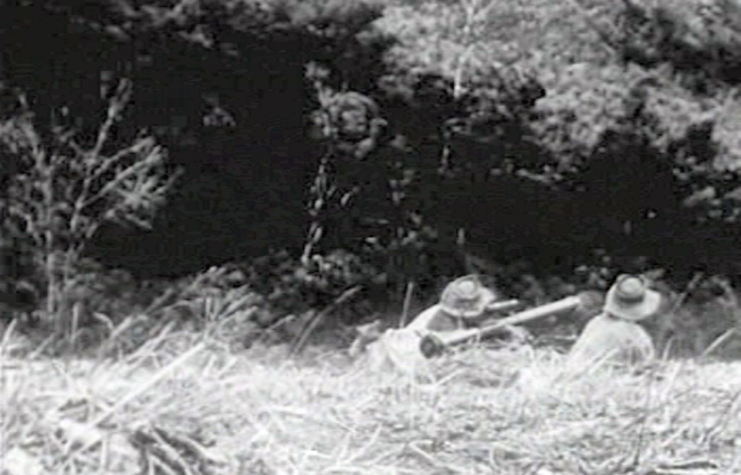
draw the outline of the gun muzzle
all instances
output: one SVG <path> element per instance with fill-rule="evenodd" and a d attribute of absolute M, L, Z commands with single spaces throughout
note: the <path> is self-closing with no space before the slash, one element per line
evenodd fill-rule
<path fill-rule="evenodd" d="M 436 334 L 426 334 L 420 342 L 420 346 L 419 348 L 424 357 L 428 359 L 438 355 L 442 354 L 446 347 L 446 343 Z"/>

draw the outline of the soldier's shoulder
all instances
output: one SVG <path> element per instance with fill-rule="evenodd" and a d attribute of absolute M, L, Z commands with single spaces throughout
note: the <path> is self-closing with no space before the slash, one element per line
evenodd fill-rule
<path fill-rule="evenodd" d="M 456 325 L 453 317 L 444 312 L 439 304 L 435 304 L 420 313 L 406 328 L 419 331 L 447 331 L 456 329 Z"/>

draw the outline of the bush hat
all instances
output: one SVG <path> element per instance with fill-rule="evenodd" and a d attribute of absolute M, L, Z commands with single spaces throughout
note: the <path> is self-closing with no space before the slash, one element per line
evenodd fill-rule
<path fill-rule="evenodd" d="M 644 319 L 655 313 L 659 308 L 661 301 L 661 295 L 657 292 L 649 289 L 647 280 L 643 276 L 623 274 L 618 277 L 613 285 L 607 293 L 604 311 L 624 320 L 636 321 Z"/>
<path fill-rule="evenodd" d="M 468 275 L 456 279 L 447 285 L 442 294 L 439 305 L 441 310 L 450 315 L 463 318 L 474 318 L 483 314 L 489 304 L 496 300 L 496 296 L 493 292 L 482 285 L 478 278 L 474 275 Z"/>

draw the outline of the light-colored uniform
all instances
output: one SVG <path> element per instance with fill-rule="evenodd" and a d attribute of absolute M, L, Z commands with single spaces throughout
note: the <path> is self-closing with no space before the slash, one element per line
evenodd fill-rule
<path fill-rule="evenodd" d="M 394 370 L 411 375 L 420 376 L 429 375 L 431 369 L 427 360 L 421 353 L 419 349 L 420 342 L 424 336 L 432 332 L 439 332 L 443 333 L 452 332 L 464 328 L 462 320 L 452 316 L 443 311 L 440 304 L 435 304 L 418 314 L 413 321 L 403 328 L 386 330 L 378 340 L 368 345 L 367 350 L 369 367 L 374 371 L 379 372 Z"/>
<path fill-rule="evenodd" d="M 396 369 L 404 373 L 419 375 L 429 374 L 430 368 L 429 362 L 422 354 L 419 347 L 423 338 L 430 333 L 451 334 L 471 326 L 480 326 L 486 315 L 488 306 L 498 298 L 494 292 L 482 286 L 477 276 L 471 275 L 461 277 L 448 284 L 441 295 L 439 303 L 431 306 L 416 316 L 413 321 L 403 328 L 386 330 L 377 340 L 367 343 L 357 340 L 351 347 L 351 357 L 366 353 L 370 368 L 376 371 L 383 371 L 388 368 Z"/>
<path fill-rule="evenodd" d="M 470 327 L 467 322 L 477 327 L 481 326 L 481 322 L 490 323 L 487 318 L 465 319 L 452 316 L 444 311 L 439 304 L 435 304 L 418 314 L 413 321 L 403 328 L 386 330 L 380 338 L 367 346 L 370 366 L 374 371 L 383 371 L 393 368 L 404 373 L 425 376 L 431 370 L 430 363 L 421 353 L 419 347 L 423 337 L 431 333 L 445 334 L 450 335 Z M 501 328 L 502 336 L 509 336 L 515 339 L 524 341 L 527 335 L 525 331 L 517 327 L 508 326 Z"/>
<path fill-rule="evenodd" d="M 461 319 L 450 315 L 443 311 L 440 304 L 435 304 L 417 315 L 405 328 L 409 330 L 416 331 L 421 333 L 436 332 L 443 332 L 459 330 L 465 328 Z"/>
<path fill-rule="evenodd" d="M 632 321 L 614 317 L 607 313 L 601 313 L 588 322 L 567 357 L 567 364 L 583 366 L 603 362 L 643 363 L 654 359 L 656 354 L 652 339 L 642 326 Z"/>

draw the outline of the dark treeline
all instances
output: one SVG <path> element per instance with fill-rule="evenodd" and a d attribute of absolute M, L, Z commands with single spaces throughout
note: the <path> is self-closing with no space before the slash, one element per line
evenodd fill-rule
<path fill-rule="evenodd" d="M 739 31 L 722 14 L 698 30 L 693 2 L 647 8 L 628 2 L 606 7 L 597 2 L 495 6 L 466 30 L 462 2 L 373 2 L 333 0 L 291 1 L 206 0 L 175 2 L 152 0 L 102 0 L 90 3 L 60 0 L 4 0 L 0 5 L 0 65 L 5 96 L 22 89 L 41 124 L 70 123 L 89 135 L 105 110 L 102 102 L 117 78 L 131 78 L 135 95 L 120 134 L 145 129 L 167 147 L 172 164 L 185 172 L 150 232 L 109 226 L 97 236 L 90 252 L 108 265 L 124 267 L 141 276 L 182 275 L 215 263 L 252 259 L 283 248 L 300 255 L 312 220 L 323 223 L 315 250 L 383 251 L 399 258 L 385 261 L 397 272 L 455 274 L 464 270 L 454 254 L 461 249 L 493 262 L 527 261 L 540 274 L 572 272 L 579 265 L 597 264 L 606 253 L 617 268 L 663 266 L 681 280 L 697 270 L 734 275 L 740 269 L 737 178 L 734 114 Z M 311 187 L 324 158 L 326 179 L 337 191 L 326 195 L 313 218 L 307 211 L 322 192 Z M 527 42 L 546 33 L 529 31 L 544 18 L 550 21 L 552 47 Z M 505 44 L 519 46 L 518 55 L 507 57 Z M 2 115 L 12 114 L 12 100 L 7 100 Z M 559 24 L 566 15 L 579 26 Z M 576 5 L 582 8 L 580 15 L 567 14 Z M 689 27 L 700 40 L 690 42 Z"/>

